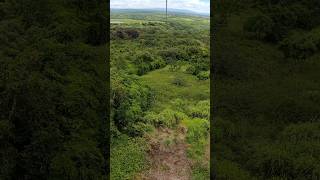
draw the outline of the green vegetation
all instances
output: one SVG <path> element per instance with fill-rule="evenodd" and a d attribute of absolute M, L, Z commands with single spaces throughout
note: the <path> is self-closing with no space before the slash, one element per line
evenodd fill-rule
<path fill-rule="evenodd" d="M 0 132 L 0 179 L 4 180 L 17 179 L 35 180 L 94 179 L 107 179 L 107 149 L 108 140 L 105 134 L 107 128 L 105 124 L 106 120 L 106 108 L 108 101 L 106 90 L 107 77 L 106 72 L 107 67 L 105 61 L 108 37 L 108 15 L 106 9 L 108 2 L 97 0 L 66 1 L 62 0 L 0 0 Z"/>
<path fill-rule="evenodd" d="M 209 156 L 206 152 L 209 146 L 209 42 L 209 18 L 183 15 L 170 16 L 168 23 L 164 23 L 163 14 L 154 13 L 126 12 L 116 12 L 111 14 L 113 23 L 111 27 L 111 76 L 112 128 L 111 165 L 115 161 L 115 166 L 110 175 L 116 179 L 128 179 L 136 177 L 148 170 L 149 159 L 140 158 L 150 151 L 151 147 L 138 145 L 137 139 L 143 139 L 148 143 L 148 136 L 153 134 L 156 129 L 163 128 L 169 128 L 179 135 L 181 127 L 187 128 L 185 143 L 189 145 L 187 151 L 188 156 L 192 161 L 192 179 L 209 179 Z M 177 137 L 163 139 L 164 147 L 169 148 L 175 145 L 178 141 Z M 136 167 L 131 169 L 122 169 L 129 166 Z M 125 156 L 130 156 L 130 160 L 123 158 Z M 164 171 L 170 167 L 163 167 Z M 126 148 L 120 147 L 129 146 Z M 117 151 L 117 154 L 112 153 Z"/>
<path fill-rule="evenodd" d="M 110 155 L 111 173 L 111 179 L 131 179 L 135 177 L 135 173 L 140 171 L 144 169 L 148 166 L 146 157 L 147 155 L 145 151 L 146 147 L 146 143 L 143 139 L 137 138 L 131 138 L 125 135 L 120 135 L 122 136 L 118 137 L 116 142 L 112 142 L 115 144 L 111 144 L 112 149 L 111 150 Z"/>
<path fill-rule="evenodd" d="M 214 116 L 214 123 L 212 127 L 213 137 L 213 146 L 214 168 L 217 179 L 244 180 L 255 179 L 320 179 L 319 167 L 320 161 L 318 134 L 320 109 L 319 102 L 319 92 L 320 88 L 319 73 L 320 66 L 319 55 L 319 35 L 320 19 L 319 10 L 320 6 L 319 1 L 310 0 L 290 1 L 253 1 L 249 0 L 237 2 L 230 0 L 223 9 L 218 9 L 216 17 L 216 38 L 214 60 L 216 66 L 214 98 L 215 111 Z"/>

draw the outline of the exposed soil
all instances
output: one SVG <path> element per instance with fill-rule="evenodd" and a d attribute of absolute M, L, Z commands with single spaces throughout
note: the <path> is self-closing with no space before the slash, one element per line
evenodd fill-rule
<path fill-rule="evenodd" d="M 142 180 L 189 180 L 191 171 L 191 163 L 188 159 L 186 153 L 187 145 L 185 142 L 185 138 L 186 128 L 181 127 L 176 130 L 165 128 L 161 128 L 157 129 L 153 136 L 148 137 L 150 143 L 149 158 L 151 163 L 149 171 L 145 172 L 142 176 Z"/>

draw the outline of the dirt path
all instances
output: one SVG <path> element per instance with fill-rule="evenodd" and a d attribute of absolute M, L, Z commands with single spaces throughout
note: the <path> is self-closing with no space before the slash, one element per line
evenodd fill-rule
<path fill-rule="evenodd" d="M 186 151 L 187 145 L 185 142 L 185 128 L 180 128 L 177 130 L 173 130 L 166 128 L 159 128 L 153 135 L 149 137 L 150 143 L 149 158 L 151 163 L 151 167 L 149 171 L 145 172 L 142 179 L 147 180 L 189 180 L 190 178 L 191 167 L 190 166 L 191 164 L 187 157 Z"/>

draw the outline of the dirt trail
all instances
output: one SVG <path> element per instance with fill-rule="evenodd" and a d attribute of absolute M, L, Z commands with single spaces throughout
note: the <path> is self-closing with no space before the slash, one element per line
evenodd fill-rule
<path fill-rule="evenodd" d="M 189 180 L 191 171 L 191 163 L 188 159 L 186 153 L 187 145 L 185 142 L 185 128 L 182 127 L 177 130 L 173 130 L 165 128 L 158 128 L 153 136 L 149 137 L 150 143 L 149 157 L 151 163 L 151 167 L 149 171 L 145 172 L 142 178 L 144 180 Z"/>

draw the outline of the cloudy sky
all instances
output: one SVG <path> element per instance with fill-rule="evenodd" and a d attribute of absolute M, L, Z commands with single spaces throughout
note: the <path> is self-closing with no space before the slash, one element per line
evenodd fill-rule
<path fill-rule="evenodd" d="M 155 8 L 165 8 L 165 0 L 111 0 L 110 3 L 111 8 L 132 9 L 136 9 Z M 210 11 L 210 0 L 168 0 L 168 8 L 175 9 L 183 9 L 190 10 L 198 12 L 209 13 Z"/>

